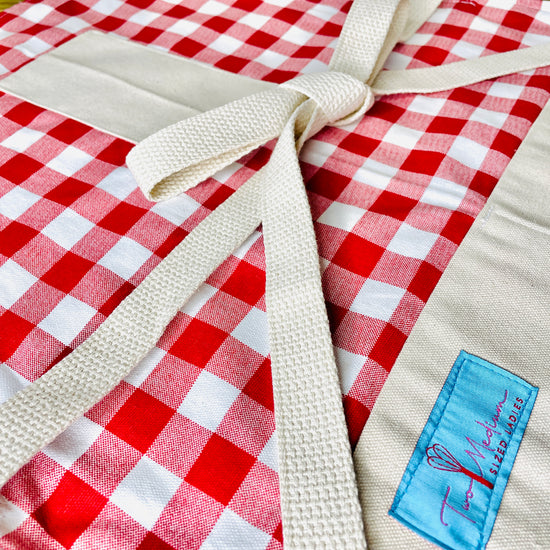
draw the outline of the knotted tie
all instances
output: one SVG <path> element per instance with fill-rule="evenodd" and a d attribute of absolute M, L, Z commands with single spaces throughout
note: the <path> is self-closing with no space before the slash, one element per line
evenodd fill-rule
<path fill-rule="evenodd" d="M 153 347 L 172 318 L 203 281 L 262 223 L 266 255 L 266 296 L 279 454 L 281 497 L 285 548 L 366 548 L 366 544 L 320 278 L 319 262 L 310 211 L 297 157 L 304 142 L 328 124 L 341 125 L 356 121 L 372 106 L 375 96 L 408 92 L 426 93 L 446 90 L 517 71 L 528 70 L 550 63 L 549 44 L 428 69 L 380 72 L 386 58 L 398 41 L 408 38 L 437 6 L 439 0 L 355 0 L 343 29 L 328 72 L 299 76 L 276 88 L 237 101 L 170 126 L 143 141 L 128 155 L 128 163 L 145 195 L 159 201 L 185 191 L 271 139 L 278 138 L 269 162 L 191 232 L 80 347 L 32 384 L 0 406 L 0 486 L 42 448 L 108 393 Z"/>

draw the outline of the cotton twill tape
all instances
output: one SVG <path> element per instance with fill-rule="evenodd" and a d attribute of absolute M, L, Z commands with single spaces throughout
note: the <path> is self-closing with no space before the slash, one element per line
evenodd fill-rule
<path fill-rule="evenodd" d="M 281 469 L 280 478 L 284 538 L 286 548 L 365 548 L 365 540 L 329 330 L 320 283 L 319 262 L 310 213 L 295 149 L 326 124 L 348 99 L 336 92 L 333 102 L 322 109 L 302 93 L 281 86 L 197 116 L 162 130 L 134 148 L 127 160 L 145 194 L 156 199 L 167 198 L 194 185 L 267 140 L 280 135 L 270 162 L 204 221 L 178 246 L 78 349 L 43 376 L 0 407 L 0 483 L 4 483 L 23 464 L 102 397 L 152 348 L 173 316 L 205 278 L 263 221 L 267 271 L 266 296 L 274 386 L 275 408 Z M 371 82 L 378 95 L 383 93 L 374 72 L 357 78 L 352 67 L 365 66 L 376 72 L 397 40 L 420 21 L 407 19 L 408 2 L 356 0 L 343 30 L 342 46 L 337 48 L 331 70 L 347 74 L 361 82 Z M 441 90 L 471 82 L 480 61 L 472 60 L 430 69 Z M 510 63 L 495 72 L 501 54 L 493 55 L 490 77 L 550 63 L 550 47 L 537 49 L 537 61 Z M 310 77 L 319 97 L 330 97 L 333 93 L 317 76 Z M 427 13 L 436 6 L 435 2 L 412 2 L 412 13 Z M 410 90 L 408 71 L 398 71 L 402 90 Z M 365 16 L 371 19 L 368 36 L 363 32 Z"/>

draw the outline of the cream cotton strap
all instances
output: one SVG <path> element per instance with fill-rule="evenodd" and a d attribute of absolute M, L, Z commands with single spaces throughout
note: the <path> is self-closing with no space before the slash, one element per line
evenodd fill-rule
<path fill-rule="evenodd" d="M 375 95 L 413 91 L 434 92 L 550 63 L 550 45 L 490 56 L 490 67 L 483 58 L 426 69 L 378 72 L 396 42 L 409 36 L 437 5 L 437 1 L 354 0 L 328 72 L 300 76 L 276 88 L 238 100 L 163 129 L 139 144 L 128 156 L 128 164 L 145 194 L 154 200 L 164 199 L 186 190 L 267 141 L 278 137 L 270 162 L 191 232 L 79 348 L 0 407 L 0 486 L 42 448 L 110 391 L 155 344 L 167 324 L 208 275 L 263 222 L 266 257 L 266 295 L 278 441 L 283 529 L 286 548 L 365 548 L 366 546 L 337 373 L 320 281 L 319 262 L 311 217 L 297 156 L 303 143 L 327 124 L 344 124 L 358 119 L 371 107 Z"/>

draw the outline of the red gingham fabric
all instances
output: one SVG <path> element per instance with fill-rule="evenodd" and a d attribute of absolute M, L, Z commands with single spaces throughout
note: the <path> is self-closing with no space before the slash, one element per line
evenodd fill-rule
<path fill-rule="evenodd" d="M 0 549 L 130 549 L 135 550 L 282 549 L 283 539 L 278 496 L 276 439 L 264 299 L 265 271 L 262 236 L 259 230 L 210 277 L 172 322 L 158 344 L 118 387 L 15 475 L 0 493 Z M 544 68 L 425 97 L 406 94 L 380 100 L 360 123 L 343 128 L 326 128 L 305 146 L 301 158 L 317 234 L 325 291 L 352 444 L 356 442 L 389 371 L 437 281 L 550 94 L 550 69 Z M 89 336 L 166 254 L 268 159 L 269 149 L 263 148 L 179 198 L 155 205 L 144 198 L 124 164 L 130 143 L 4 93 L 0 104 L 0 402 L 41 375 Z M 50 0 L 25 2 L 0 15 L 0 75 L 7 75 L 42 54 L 93 27 L 247 76 L 279 83 L 300 73 L 325 70 L 351 2 L 340 0 L 191 0 L 181 4 L 160 0 Z M 514 49 L 550 40 L 550 8 L 535 0 L 470 2 L 447 0 L 411 40 L 397 47 L 388 60 L 387 68 L 422 67 Z"/>

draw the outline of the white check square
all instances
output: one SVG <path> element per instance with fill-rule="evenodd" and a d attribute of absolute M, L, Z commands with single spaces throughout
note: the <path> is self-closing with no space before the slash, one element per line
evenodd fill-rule
<path fill-rule="evenodd" d="M 199 8 L 198 8 L 197 12 L 206 14 L 211 15 L 219 15 L 228 9 L 228 6 L 220 2 L 213 0 L 209 0 Z"/>
<path fill-rule="evenodd" d="M 352 177 L 357 181 L 378 189 L 384 190 L 398 171 L 398 169 L 378 162 L 368 158 Z"/>
<path fill-rule="evenodd" d="M 472 59 L 480 57 L 484 51 L 483 47 L 471 43 L 460 41 L 451 49 L 451 53 L 463 59 Z"/>
<path fill-rule="evenodd" d="M 240 247 L 233 252 L 233 256 L 243 259 L 250 249 L 254 244 L 261 236 L 260 232 L 256 230 L 244 242 Z"/>
<path fill-rule="evenodd" d="M 137 188 L 137 184 L 132 174 L 128 168 L 124 167 L 118 167 L 110 173 L 104 179 L 100 181 L 97 187 L 105 191 L 121 200 L 125 199 Z M 164 203 L 156 203 L 160 205 Z"/>
<path fill-rule="evenodd" d="M 467 192 L 467 188 L 456 183 L 442 178 L 434 177 L 425 191 L 421 198 L 421 202 L 450 209 L 451 210 L 455 210 L 459 207 Z"/>
<path fill-rule="evenodd" d="M 135 387 L 139 387 L 153 371 L 160 362 L 165 357 L 166 352 L 156 347 L 154 347 L 151 351 L 147 353 L 143 359 L 136 365 L 124 379 L 128 383 L 134 385 Z"/>
<path fill-rule="evenodd" d="M 263 448 L 261 452 L 258 457 L 258 460 L 276 472 L 278 472 L 278 462 L 277 439 L 276 433 L 275 431 Z"/>
<path fill-rule="evenodd" d="M 446 102 L 446 100 L 442 98 L 436 98 L 428 96 L 421 95 L 417 95 L 411 102 L 407 108 L 410 111 L 434 116 L 438 114 L 444 106 Z"/>
<path fill-rule="evenodd" d="M 70 33 L 75 34 L 82 30 L 91 26 L 89 23 L 77 17 L 71 17 L 56 25 L 60 28 Z"/>
<path fill-rule="evenodd" d="M 83 415 L 72 424 L 51 443 L 44 448 L 42 452 L 64 467 L 68 469 L 90 448 L 103 431 L 102 427 Z"/>
<path fill-rule="evenodd" d="M 193 421 L 197 424 L 213 432 L 216 430 L 226 414 L 240 393 L 240 390 L 216 376 L 203 369 L 195 381 L 178 410 L 179 413 Z"/>
<path fill-rule="evenodd" d="M 496 128 L 502 128 L 507 119 L 509 115 L 506 113 L 492 111 L 480 108 L 477 108 L 470 117 L 470 120 L 478 122 L 492 126 Z"/>
<path fill-rule="evenodd" d="M 270 19 L 268 16 L 260 15 L 252 13 L 248 13 L 240 19 L 239 18 L 239 23 L 243 24 L 255 29 L 259 29 L 265 25 Z"/>
<path fill-rule="evenodd" d="M 487 93 L 492 96 L 510 99 L 518 99 L 522 94 L 524 90 L 524 87 L 519 85 L 496 81 L 498 82 L 494 82 Z"/>
<path fill-rule="evenodd" d="M 209 45 L 209 48 L 225 54 L 227 55 L 231 55 L 243 45 L 242 41 L 230 36 L 225 35 L 221 35 Z"/>
<path fill-rule="evenodd" d="M 44 133 L 28 128 L 22 128 L 0 143 L 0 145 L 18 152 L 23 152 L 45 135 Z"/>
<path fill-rule="evenodd" d="M 181 36 L 187 36 L 191 34 L 200 28 L 200 24 L 191 21 L 185 20 L 178 20 L 175 24 L 168 28 L 167 31 L 172 32 Z"/>
<path fill-rule="evenodd" d="M 423 46 L 425 45 L 432 39 L 433 35 L 431 34 L 421 33 L 417 32 L 411 37 L 406 41 L 406 44 L 411 45 Z"/>
<path fill-rule="evenodd" d="M 386 60 L 384 66 L 385 69 L 392 70 L 403 70 L 407 68 L 410 63 L 412 59 L 410 56 L 400 53 L 401 52 L 392 51 Z"/>
<path fill-rule="evenodd" d="M 150 257 L 152 252 L 138 243 L 124 236 L 97 262 L 101 265 L 112 271 L 121 277 L 127 280 L 131 278 L 138 270 Z"/>
<path fill-rule="evenodd" d="M 160 16 L 160 14 L 145 10 L 141 10 L 132 15 L 128 20 L 128 21 L 144 26 L 146 26 L 156 19 Z"/>
<path fill-rule="evenodd" d="M 21 187 L 15 187 L 0 198 L 0 213 L 9 218 L 15 220 L 35 204 L 40 198 L 39 196 Z"/>
<path fill-rule="evenodd" d="M 69 250 L 93 228 L 94 224 L 90 221 L 69 208 L 68 208 L 51 221 L 42 231 L 42 233 L 64 248 Z"/>
<path fill-rule="evenodd" d="M 42 4 L 35 4 L 30 7 L 20 16 L 29 21 L 36 23 L 38 23 L 44 19 L 48 15 L 53 11 L 52 7 Z"/>
<path fill-rule="evenodd" d="M 119 0 L 101 0 L 95 4 L 92 9 L 95 11 L 100 13 L 104 15 L 110 15 L 116 11 L 124 3 Z"/>
<path fill-rule="evenodd" d="M 200 547 L 200 550 L 213 550 L 230 549 L 227 545 L 228 541 L 232 541 L 232 548 L 243 550 L 263 550 L 270 544 L 271 536 L 250 524 L 230 509 L 226 508 L 216 523 L 214 527 L 206 539 Z"/>
<path fill-rule="evenodd" d="M 350 232 L 352 229 L 363 216 L 365 214 L 365 210 L 358 207 L 337 202 L 333 202 L 327 209 L 318 219 L 317 221 L 326 225 L 342 229 Z"/>
<path fill-rule="evenodd" d="M 387 250 L 408 257 L 420 259 L 424 260 L 431 250 L 438 238 L 437 234 L 432 233 L 417 229 L 407 224 L 403 223 L 398 230 L 388 245 Z"/>
<path fill-rule="evenodd" d="M 151 530 L 166 506 L 181 485 L 182 480 L 146 456 L 143 456 L 136 465 L 118 486 L 111 496 L 110 501 L 115 504 L 146 529 Z"/>
<path fill-rule="evenodd" d="M 302 150 L 301 157 L 304 161 L 315 166 L 322 167 L 325 163 L 328 157 L 332 155 L 336 151 L 337 147 L 336 145 L 313 139 L 307 140 Z"/>
<path fill-rule="evenodd" d="M 336 360 L 339 369 L 341 389 L 343 394 L 347 394 L 351 389 L 360 371 L 365 363 L 366 359 L 364 356 L 352 353 L 335 346 L 334 348 Z"/>
<path fill-rule="evenodd" d="M 48 162 L 46 166 L 68 177 L 72 176 L 94 159 L 93 157 L 82 151 L 72 146 L 69 146 L 60 153 L 60 154 L 49 162 Z"/>
<path fill-rule="evenodd" d="M 470 31 L 478 31 L 482 32 L 486 34 L 497 34 L 499 29 L 499 24 L 493 21 L 490 21 L 486 18 L 475 17 L 471 22 L 469 26 Z M 499 5 L 494 7 L 498 7 L 500 9 L 508 9 L 504 5 L 508 0 L 496 0 Z M 486 3 L 487 8 L 492 3 L 491 0 Z M 511 0 L 515 4 L 517 0 Z"/>
<path fill-rule="evenodd" d="M 265 312 L 253 307 L 250 311 L 233 331 L 232 336 L 247 346 L 264 356 L 269 355 L 269 347 L 267 329 L 267 316 Z"/>
<path fill-rule="evenodd" d="M 350 310 L 373 318 L 385 321 L 389 321 L 402 298 L 406 290 L 379 281 L 368 279 L 359 291 L 350 307 Z"/>
<path fill-rule="evenodd" d="M 422 136 L 422 132 L 397 124 L 393 124 L 385 135 L 383 139 L 384 142 L 388 143 L 412 150 L 416 145 Z"/>
<path fill-rule="evenodd" d="M 28 291 L 29 289 L 38 279 L 31 274 L 18 264 L 9 258 L 4 264 L 0 266 L 0 305 L 5 308 L 8 309 Z"/>
<path fill-rule="evenodd" d="M 308 10 L 308 14 L 323 20 L 328 21 L 337 14 L 340 12 L 333 7 L 319 4 L 316 4 L 315 6 Z"/>
<path fill-rule="evenodd" d="M 287 60 L 287 56 L 278 53 L 270 50 L 266 50 L 260 54 L 255 60 L 255 61 L 271 68 L 276 68 L 278 67 Z"/>
<path fill-rule="evenodd" d="M 206 303 L 206 302 L 216 294 L 217 290 L 216 288 L 204 283 L 199 288 L 191 297 L 185 304 L 181 309 L 181 311 L 192 317 L 194 317 L 198 314 L 200 310 Z"/>
<path fill-rule="evenodd" d="M 87 304 L 67 294 L 59 303 L 38 325 L 41 329 L 53 336 L 66 345 L 69 345 L 95 315 L 97 311 Z"/>
<path fill-rule="evenodd" d="M 33 37 L 23 43 L 14 47 L 28 57 L 33 58 L 51 49 L 52 49 L 52 45 L 36 37 Z"/>
<path fill-rule="evenodd" d="M 469 167 L 477 170 L 482 166 L 489 149 L 474 141 L 458 135 L 449 150 L 448 155 L 456 160 Z"/>
<path fill-rule="evenodd" d="M 285 40 L 294 44 L 301 45 L 306 44 L 308 41 L 314 34 L 310 32 L 295 26 L 291 26 L 281 37 L 284 41 Z"/>
<path fill-rule="evenodd" d="M 5 496 L 0 495 L 0 538 L 15 530 L 29 517 L 29 514 L 10 501 Z"/>
<path fill-rule="evenodd" d="M 26 386 L 31 383 L 18 373 L 10 368 L 5 364 L 0 362 L 0 404 L 6 401 Z M 0 517 L 0 534 L 2 530 L 1 527 L 1 514 Z"/>

